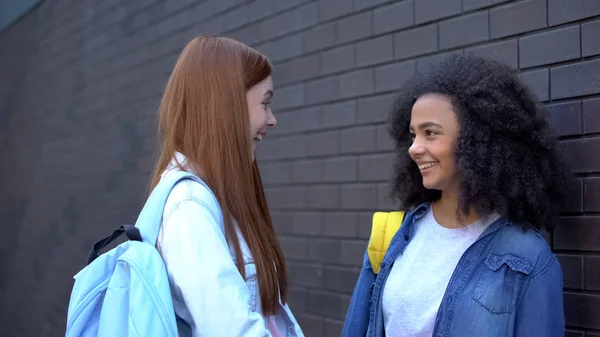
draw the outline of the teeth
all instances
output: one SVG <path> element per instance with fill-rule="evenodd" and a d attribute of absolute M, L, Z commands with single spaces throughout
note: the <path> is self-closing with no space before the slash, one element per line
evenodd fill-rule
<path fill-rule="evenodd" d="M 262 140 L 262 135 L 256 135 L 254 138 L 255 140 L 260 141 Z"/>
<path fill-rule="evenodd" d="M 432 162 L 434 163 L 428 163 L 422 164 L 418 166 L 420 170 L 422 170 L 433 167 L 437 165 L 437 162 Z"/>

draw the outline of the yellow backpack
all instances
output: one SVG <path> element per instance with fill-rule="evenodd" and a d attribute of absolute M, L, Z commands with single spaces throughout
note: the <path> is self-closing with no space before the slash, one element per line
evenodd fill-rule
<path fill-rule="evenodd" d="M 390 245 L 392 239 L 402 224 L 406 212 L 376 212 L 373 217 L 372 228 L 371 235 L 367 251 L 372 268 L 375 274 L 379 273 L 382 261 Z"/>

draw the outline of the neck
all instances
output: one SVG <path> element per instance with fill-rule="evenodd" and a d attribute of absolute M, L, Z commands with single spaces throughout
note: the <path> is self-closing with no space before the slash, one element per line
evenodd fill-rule
<path fill-rule="evenodd" d="M 442 197 L 433 204 L 433 211 L 437 221 L 442 226 L 448 228 L 457 228 L 464 227 L 478 220 L 480 216 L 477 211 L 471 209 L 468 215 L 461 212 L 458 206 L 458 193 L 454 192 L 442 191 Z"/>

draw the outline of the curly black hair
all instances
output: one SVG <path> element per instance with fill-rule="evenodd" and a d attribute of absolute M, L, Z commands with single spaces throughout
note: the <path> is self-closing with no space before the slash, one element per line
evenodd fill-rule
<path fill-rule="evenodd" d="M 417 206 L 421 202 L 438 200 L 442 191 L 425 189 L 417 166 L 409 155 L 408 150 L 412 143 L 409 128 L 412 107 L 418 98 L 427 94 L 440 94 L 449 98 L 459 121 L 460 131 L 455 150 L 455 166 L 461 177 L 458 201 L 460 214 L 469 214 L 470 210 L 476 210 L 482 217 L 495 211 L 526 229 L 530 226 L 552 230 L 558 215 L 559 203 L 564 199 L 568 174 L 563 160 L 556 150 L 556 142 L 547 122 L 545 113 L 527 87 L 521 83 L 514 70 L 500 62 L 472 55 L 453 55 L 424 73 L 419 73 L 406 83 L 397 96 L 390 117 L 388 130 L 395 141 L 397 155 L 391 197 L 407 209 Z"/>

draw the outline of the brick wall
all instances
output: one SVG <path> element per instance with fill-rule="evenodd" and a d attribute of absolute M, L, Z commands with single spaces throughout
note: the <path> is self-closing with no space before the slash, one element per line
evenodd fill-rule
<path fill-rule="evenodd" d="M 133 221 L 143 201 L 155 146 L 154 115 L 163 86 L 183 45 L 197 33 L 219 33 L 239 39 L 266 53 L 275 65 L 276 98 L 274 105 L 279 122 L 260 150 L 261 167 L 276 226 L 291 270 L 291 304 L 308 336 L 338 336 L 370 231 L 370 218 L 373 211 L 395 207 L 385 198 L 392 160 L 392 144 L 383 126 L 394 93 L 407 78 L 447 55 L 468 51 L 495 57 L 522 71 L 522 78 L 548 107 L 549 118 L 561 137 L 560 149 L 570 157 L 576 191 L 569 199 L 559 226 L 549 239 L 563 266 L 568 337 L 600 336 L 600 36 L 600 0 L 402 0 L 241 0 L 173 1 L 151 0 L 57 0 L 45 1 L 20 20 L 0 33 L 0 187 L 0 219 L 4 233 L 0 237 L 0 299 L 3 306 L 0 321 L 3 336 L 57 336 L 63 334 L 72 275 L 81 267 L 91 243 L 121 223 Z"/>

